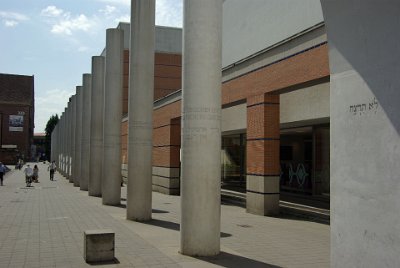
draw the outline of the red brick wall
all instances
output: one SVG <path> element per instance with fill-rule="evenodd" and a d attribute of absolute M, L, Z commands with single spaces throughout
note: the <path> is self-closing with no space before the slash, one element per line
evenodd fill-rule
<path fill-rule="evenodd" d="M 154 90 L 154 100 L 159 99 L 180 89 L 181 89 L 181 55 L 179 54 L 155 53 L 155 57 Z M 129 71 L 129 50 L 124 50 L 123 85 L 123 113 L 124 115 L 128 113 Z"/>
<path fill-rule="evenodd" d="M 30 155 L 30 146 L 33 141 L 34 115 L 34 77 L 30 76 L 9 74 L 0 74 L 0 112 L 1 116 L 0 129 L 0 160 L 10 165 L 10 162 L 15 163 L 16 152 L 1 149 L 1 145 L 17 145 L 19 153 L 24 155 L 27 160 Z M 9 131 L 9 115 L 19 115 L 21 111 L 24 115 L 23 132 Z"/>
<path fill-rule="evenodd" d="M 180 119 L 181 107 L 181 101 L 178 101 L 167 106 L 154 110 L 153 115 L 153 141 L 154 145 L 153 150 L 153 166 L 168 167 L 180 167 L 180 158 L 179 158 L 181 139 L 181 123 Z"/>
<path fill-rule="evenodd" d="M 122 164 L 127 164 L 128 162 L 128 149 L 127 145 L 128 137 L 128 121 L 124 121 L 121 125 L 121 154 L 122 160 L 121 158 Z"/>
<path fill-rule="evenodd" d="M 181 89 L 181 55 L 177 54 L 157 53 L 155 55 L 154 93 L 154 100 L 159 99 L 180 89 Z M 124 50 L 123 91 L 123 113 L 125 116 L 128 112 L 129 72 L 129 50 Z M 178 110 L 176 105 L 166 109 L 167 114 L 165 118 L 163 116 L 159 117 L 163 112 L 154 112 L 155 119 L 153 120 L 154 124 L 154 127 L 162 122 L 165 125 L 171 125 L 171 118 L 180 117 L 180 103 Z M 121 123 L 121 130 L 122 134 L 121 141 L 121 156 L 123 165 L 127 163 L 128 155 L 127 149 L 128 137 L 128 122 L 126 121 Z M 176 148 L 169 149 L 160 147 L 159 149 L 154 149 L 155 155 L 161 155 L 162 157 L 156 159 L 162 159 L 157 161 L 161 163 L 167 161 L 164 159 L 168 154 L 171 159 L 176 159 Z M 179 130 L 179 143 L 177 143 L 175 139 L 171 144 L 165 142 L 165 137 L 163 142 L 162 140 L 163 145 L 180 144 L 180 128 Z M 157 138 L 154 143 L 160 143 Z M 155 128 L 154 132 L 158 132 L 157 128 Z M 179 161 L 179 149 L 178 151 L 178 163 Z"/>
<path fill-rule="evenodd" d="M 328 48 L 326 44 L 297 55 L 263 68 L 229 81 L 222 84 L 222 104 L 227 104 L 236 101 L 245 99 L 251 96 L 261 95 L 265 93 L 268 93 L 321 78 L 329 76 Z"/>
<path fill-rule="evenodd" d="M 154 93 L 154 100 L 159 99 L 176 91 L 177 90 L 181 89 L 181 63 L 182 59 L 180 54 L 155 53 L 155 70 Z"/>
<path fill-rule="evenodd" d="M 222 84 L 222 105 L 241 100 L 246 99 L 248 107 L 247 148 L 247 173 L 273 175 L 279 174 L 279 104 L 271 104 L 279 102 L 279 95 L 270 95 L 264 93 L 272 93 L 281 89 L 329 76 L 328 51 L 326 44 L 297 55 L 226 82 Z M 181 117 L 181 100 L 153 111 L 153 140 L 155 147 L 153 151 L 153 166 L 171 166 L 177 164 L 179 159 L 179 150 L 173 149 L 171 145 L 178 145 L 179 135 L 174 132 L 180 131 L 180 125 L 174 127 L 172 122 Z M 181 55 L 158 54 L 155 59 L 155 98 L 169 94 L 169 86 L 176 85 L 176 89 L 180 88 L 180 78 L 178 87 L 177 78 L 181 71 Z M 170 76 L 166 80 L 164 76 Z"/>
<path fill-rule="evenodd" d="M 26 105 L 8 104 L 1 103 L 0 107 L 1 121 L 1 138 L 0 145 L 16 145 L 19 152 L 25 156 L 26 158 L 30 156 L 30 146 L 33 141 L 33 136 L 29 133 L 33 132 L 31 125 L 31 120 L 32 108 Z M 9 115 L 17 115 L 21 112 L 24 113 L 23 130 L 22 132 L 16 131 L 9 131 Z M 11 155 L 4 150 L 2 150 L 0 146 L 0 161 L 9 163 L 10 161 L 14 162 L 15 153 L 11 153 Z"/>
<path fill-rule="evenodd" d="M 280 144 L 279 140 L 280 136 L 279 119 L 279 95 L 274 95 L 265 94 L 247 98 L 247 174 L 266 175 L 278 175 L 280 170 L 279 159 Z"/>

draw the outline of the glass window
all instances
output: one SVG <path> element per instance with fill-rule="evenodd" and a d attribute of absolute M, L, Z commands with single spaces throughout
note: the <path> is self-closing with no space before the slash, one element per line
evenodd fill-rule
<path fill-rule="evenodd" d="M 246 134 L 237 134 L 235 135 L 223 136 L 222 139 L 221 162 L 221 168 L 222 188 L 225 189 L 243 192 L 245 192 L 246 188 L 246 165 L 245 167 L 246 159 Z"/>

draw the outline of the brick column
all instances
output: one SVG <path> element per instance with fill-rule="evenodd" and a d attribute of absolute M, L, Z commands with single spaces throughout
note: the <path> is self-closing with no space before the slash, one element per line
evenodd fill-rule
<path fill-rule="evenodd" d="M 279 153 L 280 149 L 279 108 L 279 95 L 274 95 L 265 94 L 254 96 L 247 98 L 247 191 L 246 204 L 247 212 L 260 215 L 275 215 L 279 213 L 279 181 L 280 167 L 279 163 L 280 159 Z"/>
<path fill-rule="evenodd" d="M 152 186 L 153 190 L 162 193 L 172 195 L 179 195 L 180 191 L 180 148 L 181 138 L 180 133 L 181 129 L 180 118 L 177 118 L 170 120 L 170 124 L 153 128 L 153 157 L 152 180 Z"/>

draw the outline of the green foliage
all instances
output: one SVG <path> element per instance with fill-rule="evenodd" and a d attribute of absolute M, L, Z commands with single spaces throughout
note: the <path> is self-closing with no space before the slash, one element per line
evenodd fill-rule
<path fill-rule="evenodd" d="M 46 139 L 48 136 L 51 140 L 51 134 L 57 124 L 59 120 L 58 114 L 54 115 L 52 115 L 48 121 L 46 125 L 45 131 L 46 135 Z"/>
<path fill-rule="evenodd" d="M 51 134 L 57 124 L 59 120 L 58 114 L 51 116 L 46 125 L 45 132 L 46 133 L 45 140 L 45 149 L 47 157 L 51 156 L 50 155 L 51 149 Z"/>

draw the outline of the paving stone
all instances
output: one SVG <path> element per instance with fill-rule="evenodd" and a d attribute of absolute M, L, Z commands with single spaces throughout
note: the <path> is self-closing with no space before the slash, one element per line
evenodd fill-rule
<path fill-rule="evenodd" d="M 180 198 L 176 196 L 168 196 L 153 192 L 153 220 L 147 223 L 139 223 L 126 220 L 126 211 L 123 207 L 105 206 L 101 205 L 101 198 L 89 197 L 87 192 L 78 190 L 57 172 L 55 181 L 48 181 L 47 166 L 39 164 L 41 181 L 29 189 L 25 189 L 23 172 L 15 169 L 5 175 L 5 186 L 0 187 L 0 267 L 90 267 L 83 259 L 83 231 L 93 229 L 112 229 L 115 233 L 116 244 L 115 253 L 119 263 L 106 265 L 108 267 L 235 267 L 239 264 L 243 267 L 274 267 L 330 267 L 330 229 L 328 225 L 301 220 L 265 217 L 247 214 L 243 208 L 229 205 L 221 205 L 221 253 L 218 257 L 208 258 L 194 258 L 178 254 L 179 242 Z M 122 187 L 122 198 L 126 201 L 126 187 Z M 155 213 L 161 210 L 165 213 Z"/>

